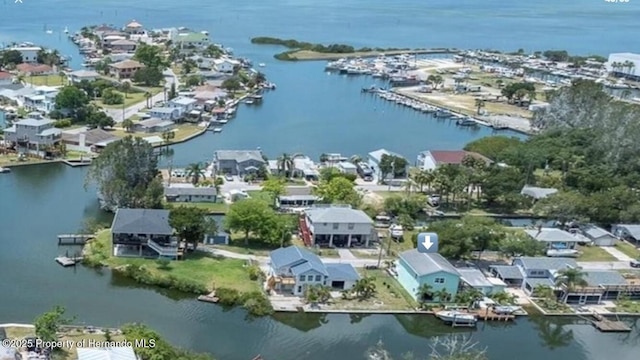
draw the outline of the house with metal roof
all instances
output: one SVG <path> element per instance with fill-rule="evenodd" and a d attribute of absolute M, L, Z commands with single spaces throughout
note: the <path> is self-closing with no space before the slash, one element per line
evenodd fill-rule
<path fill-rule="evenodd" d="M 617 271 L 605 270 L 601 271 L 584 271 L 583 278 L 587 284 L 584 286 L 569 287 L 560 283 L 556 290 L 561 291 L 561 300 L 568 304 L 586 305 L 591 304 L 599 304 L 604 300 L 617 300 L 623 297 L 634 300 L 640 300 L 640 284 L 636 284 L 626 279 Z"/>
<path fill-rule="evenodd" d="M 476 268 L 464 267 L 466 268 L 456 268 L 461 277 L 461 281 L 464 287 L 468 287 L 479 290 L 486 295 L 490 295 L 495 293 L 502 292 L 506 289 L 507 285 L 506 283 L 499 279 L 494 277 L 488 277 L 480 270 Z"/>
<path fill-rule="evenodd" d="M 482 160 L 488 165 L 492 163 L 492 161 L 484 156 L 478 153 L 460 150 L 432 150 L 420 152 L 418 155 L 415 166 L 422 170 L 434 170 L 438 167 L 444 165 L 460 165 L 466 157 L 472 157 L 478 160 Z"/>
<path fill-rule="evenodd" d="M 134 209 L 118 208 L 116 212 L 111 228 L 112 238 L 112 249 L 114 256 L 131 257 L 164 258 L 175 260 L 182 256 L 182 249 L 179 245 L 177 240 L 173 235 L 174 231 L 169 222 L 169 210 L 159 209 Z"/>
<path fill-rule="evenodd" d="M 588 238 L 594 245 L 599 246 L 614 246 L 618 240 L 615 235 L 599 227 L 592 224 L 587 224 L 589 225 L 581 226 L 580 230 L 584 236 Z"/>
<path fill-rule="evenodd" d="M 445 289 L 452 297 L 457 294 L 461 280 L 461 275 L 453 265 L 441 255 L 437 253 L 421 253 L 416 249 L 412 249 L 401 253 L 396 266 L 397 280 L 401 285 L 412 297 L 418 301 L 429 301 L 434 299 L 429 297 L 422 299 L 418 299 L 418 289 L 425 284 L 429 286 L 432 292 L 437 292 Z"/>
<path fill-rule="evenodd" d="M 290 186 L 285 188 L 285 194 L 276 197 L 276 207 L 280 209 L 304 209 L 313 206 L 320 198 L 312 193 L 312 188 L 308 186 Z"/>
<path fill-rule="evenodd" d="M 553 228 L 539 228 L 537 229 L 527 229 L 523 231 L 534 239 L 541 242 L 545 243 L 547 247 L 547 250 L 556 250 L 575 249 L 577 244 L 585 239 L 581 239 L 564 230 Z"/>
<path fill-rule="evenodd" d="M 300 219 L 300 230 L 307 245 L 313 245 L 325 247 L 350 247 L 363 246 L 368 247 L 371 241 L 377 239 L 377 233 L 375 232 L 373 220 L 363 211 L 359 209 L 354 209 L 347 205 L 317 205 L 305 210 Z"/>
<path fill-rule="evenodd" d="M 179 96 L 179 97 L 172 99 L 167 102 L 167 107 L 179 109 L 180 115 L 184 115 L 195 109 L 196 103 L 197 105 L 198 100 L 190 97 L 183 96 Z"/>
<path fill-rule="evenodd" d="M 88 348 L 76 348 L 77 356 L 77 360 L 138 360 L 132 347 L 113 347 L 105 348 L 93 347 Z"/>
<path fill-rule="evenodd" d="M 216 174 L 219 175 L 226 174 L 236 176 L 243 176 L 249 174 L 255 174 L 268 163 L 264 159 L 260 150 L 219 150 L 214 152 L 212 164 Z"/>
<path fill-rule="evenodd" d="M 405 159 L 403 156 L 397 153 L 384 149 L 379 149 L 368 153 L 368 159 L 367 164 L 372 168 L 380 179 L 380 170 L 379 166 L 382 160 L 383 156 L 391 156 Z M 393 174 L 389 174 L 388 177 L 393 178 Z M 396 173 L 400 171 L 400 169 L 396 169 Z M 406 169 L 404 169 L 404 170 L 406 174 Z"/>
<path fill-rule="evenodd" d="M 13 123 L 11 127 L 4 129 L 5 141 L 16 144 L 20 149 L 20 151 L 34 152 L 40 154 L 43 149 L 58 144 L 61 140 L 62 131 L 54 126 L 55 121 L 43 117 L 38 113 L 30 113 L 27 118 Z"/>
<path fill-rule="evenodd" d="M 612 227 L 612 232 L 617 238 L 625 240 L 631 243 L 636 245 L 636 247 L 640 246 L 640 224 L 617 224 Z"/>
<path fill-rule="evenodd" d="M 164 194 L 167 202 L 216 202 L 218 195 L 215 187 L 172 186 L 164 187 Z"/>
<path fill-rule="evenodd" d="M 266 283 L 267 290 L 285 294 L 303 295 L 306 288 L 310 286 L 327 286 L 337 290 L 347 290 L 352 288 L 356 281 L 361 278 L 351 264 L 324 264 L 318 256 L 306 249 L 295 246 L 290 246 L 275 250 L 270 253 L 270 266 Z"/>
<path fill-rule="evenodd" d="M 156 118 L 164 120 L 169 120 L 174 121 L 180 119 L 182 114 L 180 109 L 172 107 L 154 107 L 149 109 L 148 113 L 152 118 Z"/>

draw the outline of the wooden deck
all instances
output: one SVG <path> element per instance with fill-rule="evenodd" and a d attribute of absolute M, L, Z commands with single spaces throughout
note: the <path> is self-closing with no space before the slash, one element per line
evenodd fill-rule
<path fill-rule="evenodd" d="M 62 256 L 55 258 L 55 261 L 62 266 L 65 267 L 75 266 L 78 263 L 82 261 L 82 257 L 73 257 Z"/>
<path fill-rule="evenodd" d="M 492 311 L 488 308 L 484 309 L 479 309 L 471 312 L 477 315 L 478 320 L 487 321 L 511 321 L 515 320 L 516 316 L 514 315 L 498 314 Z"/>
<path fill-rule="evenodd" d="M 82 245 L 86 243 L 86 241 L 95 238 L 95 234 L 62 234 L 57 236 L 58 241 L 58 245 Z"/>
<path fill-rule="evenodd" d="M 587 318 L 580 316 L 579 317 L 585 320 L 590 321 L 593 326 L 597 329 L 602 332 L 630 332 L 632 331 L 631 327 L 622 321 L 608 319 L 601 314 L 595 312 L 591 314 L 595 320 L 591 320 Z"/>

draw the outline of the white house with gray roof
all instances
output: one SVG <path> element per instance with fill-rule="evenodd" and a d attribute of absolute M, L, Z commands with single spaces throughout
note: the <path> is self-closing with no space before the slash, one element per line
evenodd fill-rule
<path fill-rule="evenodd" d="M 303 248 L 294 246 L 273 250 L 270 254 L 269 270 L 265 286 L 266 290 L 286 294 L 303 295 L 305 290 L 309 286 L 327 286 L 337 290 L 347 290 L 352 288 L 356 281 L 361 278 L 351 264 L 324 264 L 318 256 Z"/>
<path fill-rule="evenodd" d="M 181 116 L 188 113 L 193 110 L 194 110 L 197 103 L 197 100 L 193 98 L 184 96 L 179 96 L 179 97 L 172 99 L 167 102 L 167 106 L 171 108 L 179 109 Z"/>
<path fill-rule="evenodd" d="M 53 146 L 60 142 L 62 131 L 54 127 L 55 121 L 43 117 L 38 113 L 30 113 L 27 118 L 16 122 L 9 128 L 4 129 L 5 140 L 16 144 L 20 147 L 24 148 L 28 151 L 40 152 L 43 148 Z"/>
<path fill-rule="evenodd" d="M 96 80 L 100 78 L 100 74 L 95 71 L 89 70 L 79 70 L 71 72 L 68 75 L 69 80 L 74 83 L 79 83 L 82 81 L 87 81 L 91 82 Z"/>
<path fill-rule="evenodd" d="M 308 186 L 290 186 L 285 188 L 285 193 L 275 198 L 275 206 L 280 209 L 303 209 L 314 205 L 320 198 L 312 193 L 312 188 Z"/>
<path fill-rule="evenodd" d="M 461 280 L 461 275 L 453 265 L 441 255 L 437 253 L 421 253 L 416 249 L 412 249 L 401 253 L 396 266 L 397 280 L 401 285 L 412 297 L 418 301 L 431 301 L 436 300 L 432 294 L 419 294 L 419 288 L 423 285 L 427 285 L 432 293 L 444 290 L 453 298 L 457 294 Z"/>
<path fill-rule="evenodd" d="M 181 114 L 180 109 L 171 107 L 153 107 L 147 112 L 152 118 L 156 118 L 164 120 L 175 121 L 181 118 Z"/>
<path fill-rule="evenodd" d="M 376 240 L 376 234 L 373 220 L 363 211 L 358 209 L 354 209 L 347 205 L 317 205 L 304 211 L 304 215 L 300 222 L 301 231 L 303 235 L 305 242 L 314 245 L 328 247 L 346 247 L 363 246 L 368 247 L 372 239 Z"/>
<path fill-rule="evenodd" d="M 264 159 L 260 150 L 219 150 L 214 152 L 212 164 L 216 175 L 228 174 L 235 176 L 243 176 L 249 174 L 254 174 L 259 171 L 261 167 L 265 166 L 267 163 Z"/>
<path fill-rule="evenodd" d="M 172 186 L 164 188 L 164 192 L 167 202 L 217 202 L 217 193 L 215 187 L 197 187 Z"/>
<path fill-rule="evenodd" d="M 524 230 L 527 235 L 538 241 L 545 243 L 547 247 L 547 250 L 554 250 L 575 249 L 577 244 L 585 240 L 577 237 L 566 231 L 554 228 L 539 228 L 537 229 L 528 229 Z"/>
<path fill-rule="evenodd" d="M 384 155 L 397 157 L 400 158 L 405 158 L 397 153 L 384 149 L 379 149 L 368 153 L 368 164 L 373 170 L 379 179 L 381 174 L 379 166 L 381 162 Z M 393 178 L 392 173 L 386 176 L 389 178 Z M 395 169 L 398 170 L 400 169 Z"/>
<path fill-rule="evenodd" d="M 131 209 L 119 208 L 116 212 L 111 228 L 112 238 L 112 250 L 114 256 L 129 257 L 166 258 L 174 260 L 183 255 L 177 240 L 173 235 L 173 229 L 169 224 L 169 210 L 159 209 Z"/>
<path fill-rule="evenodd" d="M 592 224 L 588 224 L 580 228 L 582 234 L 590 240 L 594 245 L 599 246 L 615 246 L 616 242 L 618 241 L 615 235 L 599 227 Z"/>
<path fill-rule="evenodd" d="M 625 240 L 633 244 L 637 247 L 640 246 L 640 224 L 617 224 L 612 227 L 612 232 L 616 237 L 620 239 Z"/>

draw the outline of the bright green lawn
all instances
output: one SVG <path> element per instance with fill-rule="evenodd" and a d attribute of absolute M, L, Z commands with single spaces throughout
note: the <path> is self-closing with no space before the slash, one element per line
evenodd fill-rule
<path fill-rule="evenodd" d="M 139 103 L 146 101 L 145 94 L 142 92 L 131 92 L 127 94 L 124 100 L 124 107 L 126 108 Z M 111 105 L 105 104 L 100 100 L 96 100 L 97 104 L 105 108 L 112 108 L 121 109 L 123 106 L 123 104 L 119 104 Z M 125 93 L 115 90 L 114 92 L 125 96 Z"/>
<path fill-rule="evenodd" d="M 35 86 L 62 86 L 67 84 L 66 76 L 61 77 L 57 74 L 53 74 L 51 75 L 27 76 L 24 79 L 24 81 L 31 84 Z"/>
<path fill-rule="evenodd" d="M 626 255 L 634 259 L 636 259 L 640 258 L 640 251 L 636 247 L 631 244 L 627 242 L 622 241 L 618 241 L 615 246 L 616 249 L 622 252 Z"/>
<path fill-rule="evenodd" d="M 579 246 L 578 249 L 581 253 L 577 260 L 580 261 L 617 261 L 617 259 L 613 256 L 600 247 L 596 246 Z"/>
<path fill-rule="evenodd" d="M 225 213 L 228 211 L 229 205 L 225 203 L 219 202 L 215 203 L 207 202 L 172 202 L 171 205 L 175 207 L 185 206 L 188 207 L 194 207 L 202 209 L 207 211 L 211 213 Z"/>

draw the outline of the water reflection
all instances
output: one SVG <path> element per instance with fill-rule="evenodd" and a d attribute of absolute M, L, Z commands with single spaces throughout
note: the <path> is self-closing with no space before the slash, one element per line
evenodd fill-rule
<path fill-rule="evenodd" d="M 308 332 L 321 326 L 329 323 L 329 320 L 327 318 L 327 314 L 311 313 L 301 314 L 303 313 L 276 313 L 272 315 L 273 319 L 283 324 L 304 332 Z"/>
<path fill-rule="evenodd" d="M 552 350 L 570 345 L 574 339 L 574 335 L 573 330 L 567 330 L 563 327 L 573 323 L 573 319 L 566 317 L 558 317 L 554 318 L 542 316 L 531 316 L 530 319 L 534 325 L 538 332 L 539 338 L 544 346 Z"/>
<path fill-rule="evenodd" d="M 364 319 L 370 316 L 371 316 L 371 314 L 355 313 L 353 314 L 349 314 L 350 322 L 350 324 L 355 324 L 359 323 Z"/>
<path fill-rule="evenodd" d="M 466 333 L 474 331 L 474 328 L 464 327 L 455 327 L 447 326 L 433 316 L 424 314 L 420 315 L 404 314 L 394 315 L 394 316 L 406 332 L 424 338 L 430 338 L 434 336 L 440 336 L 455 333 Z"/>

